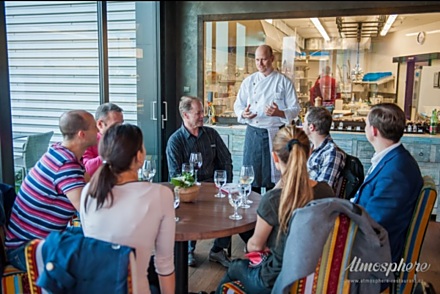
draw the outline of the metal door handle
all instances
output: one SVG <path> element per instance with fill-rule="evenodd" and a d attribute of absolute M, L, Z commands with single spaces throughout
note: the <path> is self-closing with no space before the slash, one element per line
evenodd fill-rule
<path fill-rule="evenodd" d="M 168 102 L 164 101 L 163 102 L 165 106 L 164 112 L 165 116 L 164 118 L 162 114 L 162 117 L 163 121 L 167 121 L 167 111 L 168 113 L 167 107 L 167 103 Z"/>
<path fill-rule="evenodd" d="M 156 106 L 157 102 L 156 101 L 152 101 L 152 107 L 151 118 L 150 116 L 151 120 L 157 120 L 156 113 Z"/>

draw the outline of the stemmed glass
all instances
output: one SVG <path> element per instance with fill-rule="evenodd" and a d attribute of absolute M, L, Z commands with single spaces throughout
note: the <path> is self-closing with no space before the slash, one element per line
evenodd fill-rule
<path fill-rule="evenodd" d="M 221 189 L 226 183 L 227 179 L 227 174 L 226 170 L 215 170 L 214 175 L 214 182 L 217 188 L 219 189 L 217 194 L 214 195 L 215 197 L 220 198 L 224 198 L 225 196 L 226 195 L 222 194 Z"/>
<path fill-rule="evenodd" d="M 147 181 L 151 183 L 156 173 L 156 169 L 155 162 L 152 158 L 151 160 L 145 160 L 142 167 L 142 179 Z"/>
<path fill-rule="evenodd" d="M 183 163 L 182 166 L 182 176 L 185 173 L 190 173 L 193 177 L 194 175 L 194 165 L 191 163 Z"/>
<path fill-rule="evenodd" d="M 180 205 L 180 196 L 178 192 L 179 191 L 174 191 L 174 208 L 177 209 Z M 175 221 L 177 222 L 181 219 L 177 216 L 175 216 Z"/>
<path fill-rule="evenodd" d="M 197 185 L 201 185 L 200 184 L 197 179 L 197 173 L 200 168 L 201 168 L 202 164 L 202 156 L 200 152 L 193 152 L 195 153 L 191 153 L 190 156 L 189 162 L 193 164 L 194 168 L 195 176 L 195 181 Z"/>
<path fill-rule="evenodd" d="M 234 210 L 234 214 L 229 216 L 230 219 L 234 220 L 238 220 L 242 219 L 242 215 L 239 215 L 237 209 L 238 211 L 238 207 L 241 205 L 243 198 L 240 192 L 234 189 L 229 189 L 228 192 L 228 199 L 231 206 L 233 206 Z"/>
<path fill-rule="evenodd" d="M 250 204 L 254 202 L 253 201 L 248 199 L 247 198 L 251 191 L 251 185 L 254 180 L 254 170 L 252 165 L 245 165 L 241 167 L 241 168 L 239 176 L 240 178 L 240 183 L 241 185 L 245 185 L 247 186 L 246 190 L 250 190 L 249 191 L 246 196 L 246 204 Z"/>
<path fill-rule="evenodd" d="M 247 201 L 248 192 L 247 188 L 249 185 L 240 183 L 238 186 L 240 194 L 241 198 L 242 196 L 242 201 L 240 207 L 245 209 L 250 207 L 249 203 Z"/>

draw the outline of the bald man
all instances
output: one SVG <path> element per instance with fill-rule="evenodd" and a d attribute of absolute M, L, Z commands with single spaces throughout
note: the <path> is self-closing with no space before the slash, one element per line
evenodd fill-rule
<path fill-rule="evenodd" d="M 24 250 L 29 241 L 36 239 L 44 239 L 51 231 L 61 231 L 65 230 L 69 222 L 79 208 L 80 196 L 82 190 L 89 178 L 85 173 L 82 163 L 82 156 L 87 148 L 96 144 L 98 130 L 93 116 L 85 110 L 72 110 L 62 114 L 59 120 L 59 127 L 63 138 L 62 142 L 53 144 L 30 171 L 22 183 L 13 207 L 9 225 L 7 229 L 5 242 L 8 259 L 12 265 L 19 269 L 26 271 L 25 255 Z"/>
<path fill-rule="evenodd" d="M 285 125 L 291 123 L 293 119 L 297 117 L 300 109 L 294 86 L 291 80 L 274 69 L 273 64 L 275 58 L 271 47 L 267 45 L 261 45 L 256 49 L 255 56 L 255 60 L 258 71 L 243 80 L 234 105 L 234 111 L 238 118 L 239 123 L 247 124 L 244 147 L 243 161 L 243 165 L 253 165 L 255 176 L 252 189 L 260 193 L 262 188 L 272 189 L 278 181 L 280 177 L 280 173 L 276 168 L 271 156 L 272 140 L 279 129 Z"/>

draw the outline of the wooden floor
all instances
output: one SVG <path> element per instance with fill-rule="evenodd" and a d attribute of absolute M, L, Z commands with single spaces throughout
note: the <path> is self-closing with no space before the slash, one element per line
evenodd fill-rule
<path fill-rule="evenodd" d="M 198 241 L 195 253 L 196 259 L 198 264 L 196 268 L 189 267 L 189 291 L 192 292 L 205 291 L 209 293 L 215 290 L 220 280 L 225 272 L 225 268 L 219 264 L 208 261 L 208 253 L 214 240 L 205 240 L 203 241 Z M 440 292 L 440 223 L 436 223 L 435 221 L 431 221 L 428 227 L 420 258 L 420 262 L 426 262 L 431 265 L 427 272 L 418 274 L 418 278 L 431 282 L 438 293 Z M 244 242 L 237 236 L 233 236 L 232 251 L 232 258 L 238 258 L 243 257 Z"/>

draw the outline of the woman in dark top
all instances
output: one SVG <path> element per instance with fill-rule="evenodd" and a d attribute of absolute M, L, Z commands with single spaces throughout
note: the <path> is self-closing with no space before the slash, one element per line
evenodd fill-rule
<path fill-rule="evenodd" d="M 326 182 L 317 182 L 309 179 L 307 169 L 307 160 L 310 153 L 310 143 L 306 134 L 300 129 L 295 126 L 288 126 L 281 129 L 274 138 L 272 155 L 277 168 L 281 171 L 282 177 L 280 183 L 263 197 L 257 210 L 258 215 L 254 234 L 247 243 L 247 252 L 259 252 L 269 249 L 270 253 L 264 261 L 257 265 L 250 265 L 249 259 L 237 259 L 232 261 L 216 292 L 221 293 L 222 284 L 232 281 L 239 280 L 243 285 L 247 293 L 270 293 L 277 277 L 281 269 L 283 252 L 288 229 L 288 223 L 295 209 L 303 207 L 311 200 L 328 197 L 334 197 L 334 192 Z"/>

